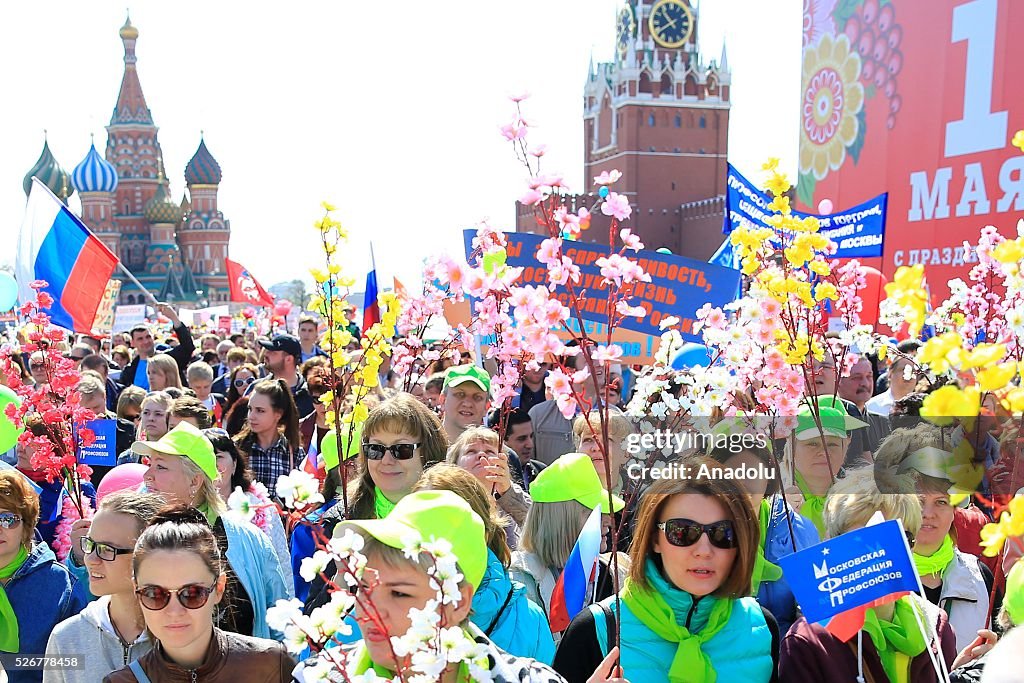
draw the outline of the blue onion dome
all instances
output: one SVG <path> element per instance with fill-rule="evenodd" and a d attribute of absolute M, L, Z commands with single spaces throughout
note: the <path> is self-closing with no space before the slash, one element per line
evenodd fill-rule
<path fill-rule="evenodd" d="M 70 176 L 59 164 L 52 154 L 48 146 L 48 141 L 44 140 L 44 146 L 40 157 L 24 177 L 23 186 L 25 193 L 29 195 L 32 185 L 32 176 L 38 177 L 55 195 L 65 201 L 74 191 L 74 186 Z"/>
<path fill-rule="evenodd" d="M 218 185 L 222 178 L 221 168 L 216 160 L 208 150 L 202 138 L 198 149 L 187 165 L 185 171 L 185 180 L 190 185 Z"/>
<path fill-rule="evenodd" d="M 75 168 L 72 174 L 73 187 L 80 193 L 101 192 L 110 193 L 116 190 L 118 183 L 118 176 L 115 168 L 100 155 L 92 144 L 86 157 Z"/>
<path fill-rule="evenodd" d="M 144 208 L 144 214 L 149 224 L 179 224 L 183 215 L 179 205 L 172 200 L 167 192 L 162 174 L 159 178 L 159 183 L 155 194 L 146 204 Z"/>

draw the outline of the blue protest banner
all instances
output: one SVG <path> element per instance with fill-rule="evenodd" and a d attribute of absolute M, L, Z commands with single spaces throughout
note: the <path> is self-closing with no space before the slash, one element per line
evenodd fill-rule
<path fill-rule="evenodd" d="M 703 342 L 702 336 L 691 332 L 696 311 L 706 303 L 719 308 L 735 300 L 741 276 L 738 270 L 674 255 L 645 251 L 627 253 L 628 257 L 637 261 L 651 279 L 651 283 L 638 283 L 633 290 L 632 304 L 643 306 L 648 314 L 642 319 L 626 318 L 620 323 L 620 328 L 657 336 L 662 333 L 659 324 L 665 317 L 676 316 L 681 320 L 678 328 L 686 341 Z M 587 294 L 581 313 L 585 320 L 603 322 L 608 321 L 607 290 L 597 260 L 610 254 L 608 246 L 565 240 L 562 253 L 581 269 L 581 281 L 576 287 L 577 291 L 585 289 Z M 510 232 L 505 234 L 507 242 L 507 266 L 525 269 L 516 284 L 521 286 L 547 284 L 547 268 L 535 258 L 544 236 L 527 233 Z M 464 237 L 467 260 L 472 252 L 472 242 L 476 230 L 464 230 Z M 558 287 L 553 294 L 564 303 L 568 305 L 568 293 L 564 287 Z"/>
<path fill-rule="evenodd" d="M 86 427 L 94 432 L 96 438 L 92 445 L 81 447 L 79 456 L 82 463 L 91 466 L 107 466 L 112 467 L 116 465 L 117 454 L 116 449 L 116 422 L 112 419 L 99 419 L 86 422 Z"/>
<path fill-rule="evenodd" d="M 787 581 L 808 622 L 820 622 L 838 614 L 869 603 L 894 593 L 918 590 L 918 582 L 906 537 L 899 521 L 892 520 L 846 533 L 778 560 Z"/>
<path fill-rule="evenodd" d="M 813 216 L 819 220 L 820 228 L 819 232 L 837 243 L 838 248 L 832 258 L 852 258 L 881 257 L 883 253 L 885 225 L 888 194 L 884 193 L 868 201 L 846 210 L 826 215 L 821 215 L 792 211 L 793 215 L 800 218 Z M 726 201 L 726 214 L 722 231 L 728 234 L 739 226 L 770 227 L 766 221 L 772 214 L 768 208 L 771 198 L 729 164 L 728 169 Z"/>

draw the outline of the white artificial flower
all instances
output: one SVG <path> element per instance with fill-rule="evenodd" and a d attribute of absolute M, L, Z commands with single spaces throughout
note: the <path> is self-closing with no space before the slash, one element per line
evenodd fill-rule
<path fill-rule="evenodd" d="M 447 667 L 448 663 L 444 657 L 437 652 L 430 650 L 420 650 L 413 653 L 411 659 L 412 670 L 422 673 L 435 681 Z"/>
<path fill-rule="evenodd" d="M 327 566 L 334 558 L 331 554 L 322 550 L 317 550 L 313 556 L 302 559 L 299 572 L 300 576 L 307 582 L 312 582 Z"/>
<path fill-rule="evenodd" d="M 342 536 L 330 539 L 327 544 L 329 550 L 340 558 L 343 559 L 352 553 L 357 553 L 361 552 L 364 546 L 364 538 L 359 534 L 354 532 L 351 528 L 346 528 Z"/>
<path fill-rule="evenodd" d="M 240 486 L 234 488 L 227 501 L 228 509 L 238 514 L 248 522 L 254 516 L 255 512 L 248 494 L 244 492 Z"/>
<path fill-rule="evenodd" d="M 311 474 L 302 470 L 294 469 L 287 475 L 281 475 L 278 479 L 276 490 L 278 495 L 283 498 L 285 507 L 295 509 L 323 503 L 325 498 L 319 493 L 319 481 Z"/>
<path fill-rule="evenodd" d="M 282 633 L 287 625 L 294 622 L 296 618 L 302 615 L 303 605 L 303 601 L 293 598 L 289 600 L 281 599 L 276 601 L 275 605 L 267 609 L 266 616 L 266 623 L 271 629 Z"/>

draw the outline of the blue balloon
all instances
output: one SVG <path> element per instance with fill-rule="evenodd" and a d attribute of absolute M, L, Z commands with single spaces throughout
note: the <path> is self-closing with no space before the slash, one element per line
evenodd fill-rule
<path fill-rule="evenodd" d="M 0 272 L 0 312 L 8 311 L 12 309 L 17 305 L 18 299 L 18 286 L 14 277 L 6 272 Z"/>
<path fill-rule="evenodd" d="M 605 198 L 609 195 L 610 191 L 608 187 L 606 186 L 601 186 L 598 191 L 599 197 L 604 198 Z"/>
<path fill-rule="evenodd" d="M 707 367 L 711 365 L 712 359 L 708 349 L 704 345 L 696 343 L 686 343 L 672 360 L 671 367 L 676 370 L 683 370 L 695 367 Z"/>

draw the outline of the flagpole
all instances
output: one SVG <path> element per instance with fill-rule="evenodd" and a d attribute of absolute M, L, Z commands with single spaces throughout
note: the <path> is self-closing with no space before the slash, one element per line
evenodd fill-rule
<path fill-rule="evenodd" d="M 127 277 L 134 284 L 155 304 L 159 303 L 157 299 L 145 288 L 127 268 L 116 253 L 110 252 L 116 260 L 118 266 Z M 35 186 L 39 187 L 47 193 L 70 213 L 74 216 L 67 204 L 54 194 L 52 190 L 44 183 L 33 175 L 32 180 Z M 103 243 L 92 231 L 81 218 L 76 216 L 80 224 L 90 236 L 96 238 L 102 245 Z"/>
<path fill-rule="evenodd" d="M 933 652 L 929 642 L 926 645 L 925 649 L 939 681 L 947 683 L 951 680 L 941 649 L 942 645 L 940 637 L 936 630 L 933 636 L 938 648 L 938 652 Z M 915 616 L 916 622 L 927 642 L 933 639 L 932 630 L 930 624 L 926 627 L 916 606 L 911 603 L 911 609 Z M 921 600 L 928 601 L 916 564 L 912 561 L 911 564 Z M 903 537 L 904 545 L 909 557 L 913 558 L 911 547 L 904 528 L 902 519 L 897 519 Z"/>

